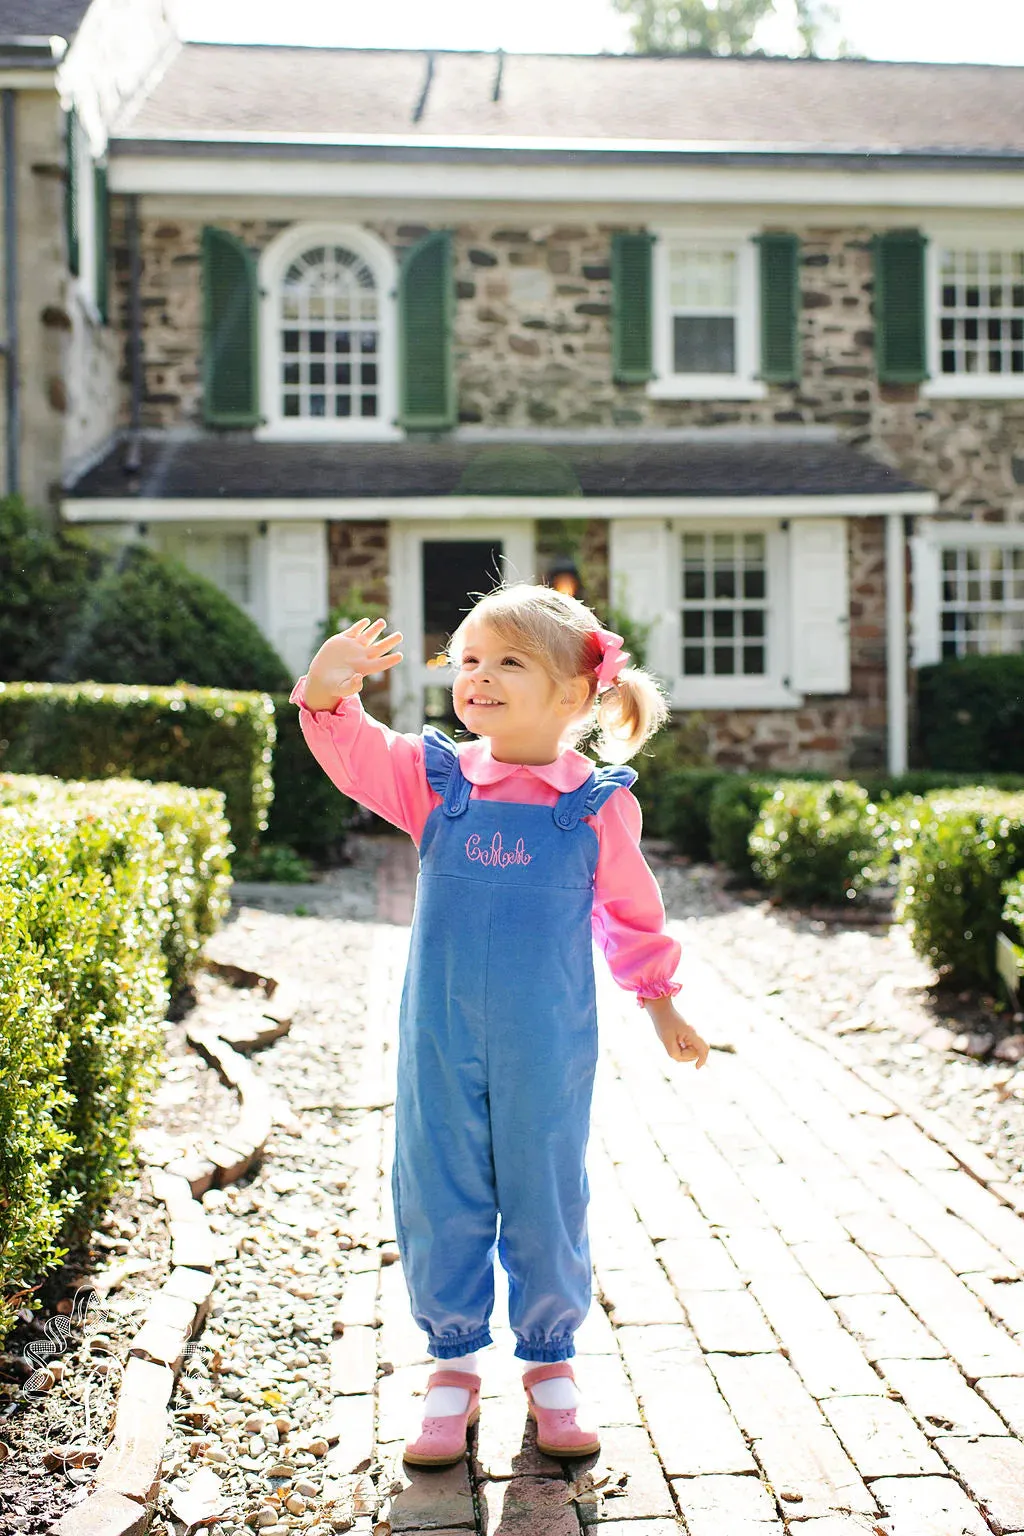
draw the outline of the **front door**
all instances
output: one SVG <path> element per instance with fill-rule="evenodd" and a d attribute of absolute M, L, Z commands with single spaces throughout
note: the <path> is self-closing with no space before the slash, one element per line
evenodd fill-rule
<path fill-rule="evenodd" d="M 393 603 L 389 621 L 404 632 L 404 663 L 390 673 L 392 720 L 396 729 L 416 731 L 426 719 L 445 727 L 455 723 L 451 710 L 451 671 L 444 663 L 444 652 L 451 635 L 477 598 L 504 580 L 532 579 L 533 528 L 531 523 L 488 522 L 470 524 L 454 521 L 441 524 L 391 524 Z"/>

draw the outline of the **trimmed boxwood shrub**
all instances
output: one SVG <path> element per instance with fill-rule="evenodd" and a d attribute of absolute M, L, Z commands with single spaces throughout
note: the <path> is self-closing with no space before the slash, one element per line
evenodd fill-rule
<path fill-rule="evenodd" d="M 947 973 L 955 984 L 990 987 L 994 984 L 996 935 L 1001 929 L 1004 906 L 1003 887 L 1024 865 L 1024 794 L 1012 795 L 984 789 L 969 789 L 936 793 L 915 801 L 901 818 L 900 857 L 897 917 L 908 925 L 915 949 Z"/>
<path fill-rule="evenodd" d="M 710 853 L 713 859 L 724 864 L 732 873 L 750 880 L 758 880 L 750 850 L 750 837 L 761 818 L 762 807 L 785 779 L 729 773 L 724 775 L 712 789 L 709 800 Z M 805 775 L 810 780 L 815 775 Z"/>
<path fill-rule="evenodd" d="M 0 1258 L 0 1296 L 25 1288 L 54 1260 L 56 1236 L 71 1237 L 89 1228 L 132 1166 L 132 1134 L 156 1067 L 169 993 L 169 965 L 183 981 L 195 963 L 198 937 L 218 920 L 227 884 L 222 796 L 165 785 L 61 785 L 52 781 L 0 779 L 0 976 L 6 976 L 0 1008 L 0 1104 L 0 1127 L 13 1126 L 3 1166 L 16 1184 L 0 1183 L 6 1205 Z"/>
<path fill-rule="evenodd" d="M 275 712 L 276 738 L 272 767 L 274 793 L 266 835 L 266 844 L 288 846 L 304 857 L 321 864 L 337 863 L 342 855 L 346 833 L 359 812 L 356 803 L 337 789 L 312 755 L 301 732 L 298 709 L 285 694 L 277 694 L 272 701 Z"/>
<path fill-rule="evenodd" d="M 83 534 L 63 528 L 54 531 L 15 497 L 0 499 L 0 677 L 5 680 L 84 681 L 171 686 L 179 683 L 247 691 L 274 691 L 289 687 L 288 669 L 255 623 L 215 585 L 175 561 L 162 559 L 140 544 L 112 547 L 93 544 Z"/>
<path fill-rule="evenodd" d="M 939 768 L 974 773 L 1014 772 L 1024 760 L 1024 654 L 1006 654 L 948 659 L 918 672 L 918 731 L 921 753 L 926 764 Z"/>
<path fill-rule="evenodd" d="M 274 708 L 268 695 L 193 688 L 147 688 L 90 684 L 0 683 L 0 772 L 56 775 L 68 779 L 129 778 L 222 790 L 234 842 L 241 850 L 251 847 L 266 825 L 274 788 L 270 770 L 275 739 Z"/>
<path fill-rule="evenodd" d="M 762 805 L 760 819 L 750 837 L 749 845 L 754 873 L 783 899 L 794 902 L 840 903 L 854 896 L 872 880 L 877 847 L 873 815 L 874 808 L 864 787 L 851 781 L 815 782 L 785 781 Z"/>
<path fill-rule="evenodd" d="M 52 1029 L 57 1003 L 46 989 L 42 956 L 31 948 L 20 918 L 18 897 L 12 891 L 0 889 L 0 1344 L 14 1323 L 16 1302 L 11 1293 L 62 1258 L 58 1235 L 76 1200 L 72 1193 L 54 1191 L 62 1157 L 72 1145 L 71 1133 L 63 1127 L 72 1098 L 61 1077 L 68 1039 Z"/>

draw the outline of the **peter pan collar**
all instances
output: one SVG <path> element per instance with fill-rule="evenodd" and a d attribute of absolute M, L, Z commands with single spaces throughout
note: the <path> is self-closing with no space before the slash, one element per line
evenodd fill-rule
<path fill-rule="evenodd" d="M 594 766 L 583 754 L 571 748 L 564 751 L 551 764 L 535 765 L 520 765 L 497 760 L 491 754 L 489 739 L 483 738 L 459 746 L 459 763 L 465 778 L 477 786 L 496 784 L 516 774 L 533 775 L 559 793 L 575 790 L 587 780 Z"/>

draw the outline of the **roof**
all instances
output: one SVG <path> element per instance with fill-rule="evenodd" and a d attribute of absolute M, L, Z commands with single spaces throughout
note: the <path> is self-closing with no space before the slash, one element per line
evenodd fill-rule
<path fill-rule="evenodd" d="M 166 141 L 263 142 L 279 139 L 399 140 L 404 143 L 570 145 L 697 148 L 723 151 L 908 155 L 1024 155 L 1024 67 L 838 60 L 609 55 L 511 55 L 185 43 L 146 97 L 117 128 L 133 149 Z"/>
<path fill-rule="evenodd" d="M 6 45 L 12 38 L 30 38 L 39 39 L 57 35 L 69 41 L 73 39 L 89 7 L 91 0 L 0 0 L 0 39 Z"/>
<path fill-rule="evenodd" d="M 244 434 L 184 439 L 149 439 L 141 444 L 141 466 L 131 474 L 124 469 L 125 443 L 117 444 L 67 491 L 71 498 L 245 499 L 358 498 L 404 498 L 452 496 L 733 497 L 876 495 L 883 497 L 922 489 L 875 459 L 839 443 L 816 441 L 701 442 L 690 440 L 599 443 L 399 442 L 382 444 L 259 442 Z"/>

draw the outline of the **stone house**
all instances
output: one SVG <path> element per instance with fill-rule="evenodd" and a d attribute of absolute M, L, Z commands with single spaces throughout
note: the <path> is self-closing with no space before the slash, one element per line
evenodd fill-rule
<path fill-rule="evenodd" d="M 73 474 L 116 434 L 120 421 L 117 376 L 122 342 L 109 320 L 109 259 L 106 164 L 106 130 L 176 38 L 166 0 L 0 0 L 0 290 L 3 294 L 2 355 L 3 386 L 0 395 L 0 487 L 40 507 L 52 507 L 59 498 L 62 476 Z"/>
<path fill-rule="evenodd" d="M 713 760 L 735 766 L 901 769 L 907 759 L 915 668 L 945 655 L 1020 649 L 1024 629 L 1024 69 L 807 60 L 517 56 L 184 44 L 170 50 L 112 123 L 105 149 L 111 213 L 110 332 L 121 361 L 112 408 L 86 467 L 68 475 L 61 506 L 68 520 L 173 552 L 218 581 L 263 627 L 297 674 L 330 611 L 378 604 L 406 635 L 407 664 L 388 675 L 392 721 L 406 729 L 447 707 L 437 656 L 466 599 L 501 573 L 582 582 L 586 597 L 645 626 L 647 655 L 677 709 L 702 713 Z"/>

